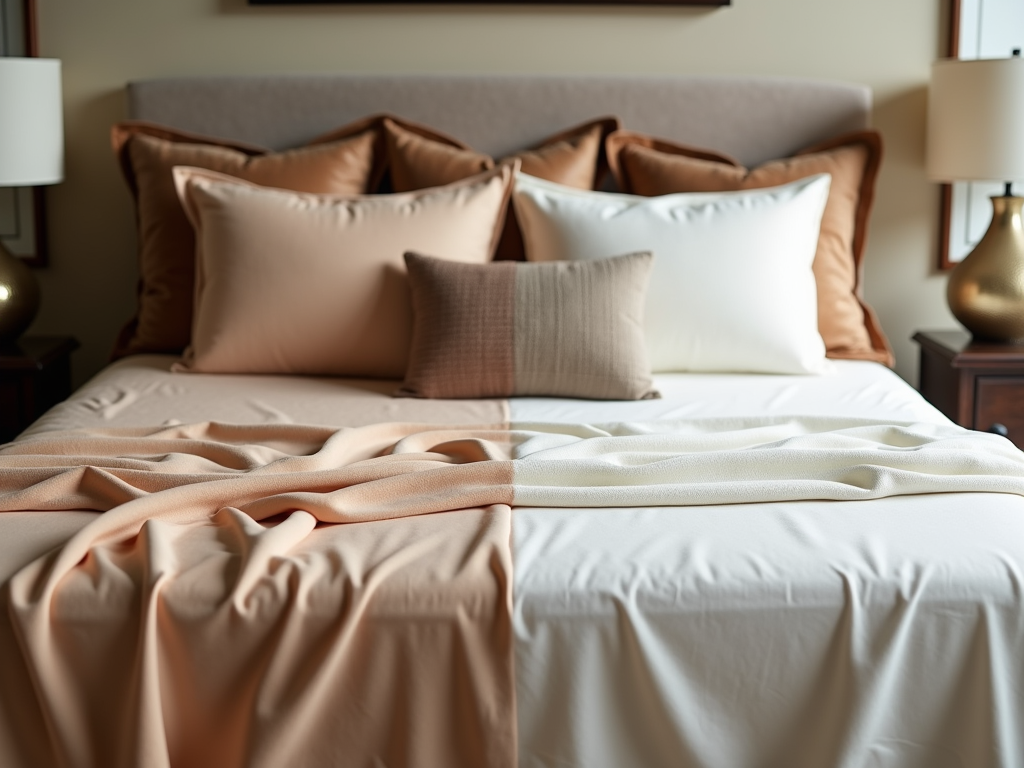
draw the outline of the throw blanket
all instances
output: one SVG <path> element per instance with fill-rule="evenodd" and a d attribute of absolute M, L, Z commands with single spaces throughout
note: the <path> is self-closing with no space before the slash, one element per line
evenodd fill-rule
<path fill-rule="evenodd" d="M 4 694 L 36 703 L 45 732 L 26 729 L 24 753 L 51 763 L 76 766 L 267 765 L 514 766 L 516 738 L 511 639 L 511 509 L 513 505 L 585 507 L 712 504 L 809 499 L 867 499 L 899 494 L 965 491 L 1024 493 L 1024 456 L 1005 439 L 948 426 L 794 419 L 600 425 L 487 425 L 468 429 L 392 423 L 338 430 L 288 425 L 238 426 L 210 423 L 156 429 L 41 434 L 0 449 L 0 510 L 91 510 L 105 512 L 59 550 L 26 566 L 7 584 L 6 600 L 25 668 Z"/>

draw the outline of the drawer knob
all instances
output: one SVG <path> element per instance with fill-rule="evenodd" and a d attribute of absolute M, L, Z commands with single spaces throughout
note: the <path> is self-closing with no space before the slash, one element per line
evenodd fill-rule
<path fill-rule="evenodd" d="M 1008 428 L 1004 425 L 1000 423 L 994 423 L 989 427 L 987 431 L 1004 437 L 1008 437 L 1009 433 Z"/>

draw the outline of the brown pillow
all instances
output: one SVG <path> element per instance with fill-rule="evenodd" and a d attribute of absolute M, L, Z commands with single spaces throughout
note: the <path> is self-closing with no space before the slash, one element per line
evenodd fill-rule
<path fill-rule="evenodd" d="M 191 343 L 177 369 L 196 372 L 313 374 L 401 379 L 405 372 L 414 323 L 402 254 L 413 248 L 430 249 L 454 260 L 482 264 L 490 261 L 502 223 L 516 166 L 506 166 L 447 186 L 396 195 L 339 196 L 304 193 L 269 188 L 203 169 L 176 167 L 173 173 L 186 212 L 196 231 L 196 304 Z"/>
<path fill-rule="evenodd" d="M 399 395 L 439 398 L 470 398 L 533 395 L 630 400 L 659 397 L 652 384 L 643 331 L 643 311 L 653 255 L 647 253 L 580 262 L 466 264 L 405 253 L 415 321 L 408 371 Z"/>
<path fill-rule="evenodd" d="M 705 150 L 696 149 L 626 131 L 611 133 L 606 142 L 609 161 L 619 187 L 628 193 L 650 196 L 683 192 L 707 192 L 762 188 L 780 185 L 821 173 L 830 173 L 832 180 L 813 266 L 818 295 L 818 324 L 829 358 L 874 360 L 892 366 L 893 353 L 871 308 L 860 298 L 860 273 L 869 216 L 873 201 L 875 181 L 882 154 L 881 136 L 874 130 L 854 132 L 810 147 L 789 158 L 769 162 L 751 170 L 744 167 L 732 158 Z"/>
<path fill-rule="evenodd" d="M 193 309 L 195 237 L 175 192 L 171 170 L 175 166 L 199 167 L 221 172 L 264 185 L 313 193 L 360 194 L 372 190 L 382 174 L 384 158 L 379 116 L 345 126 L 298 149 L 273 154 L 258 147 L 212 139 L 138 121 L 119 123 L 112 128 L 112 143 L 126 181 L 135 199 L 139 238 L 140 281 L 138 314 L 122 330 L 113 357 L 142 352 L 179 353 L 189 344 Z"/>
<path fill-rule="evenodd" d="M 447 184 L 493 167 L 496 161 L 487 155 L 474 151 L 458 140 L 421 125 L 396 118 L 384 119 L 385 142 L 392 187 L 397 193 Z M 496 162 L 506 163 L 519 159 L 523 173 L 567 186 L 588 190 L 597 189 L 608 170 L 604 152 L 604 141 L 607 135 L 619 127 L 618 118 L 606 117 L 588 121 L 549 137 L 533 148 L 512 154 Z M 522 237 L 514 217 L 514 211 L 510 210 L 503 235 L 496 254 L 496 260 L 524 260 Z"/>

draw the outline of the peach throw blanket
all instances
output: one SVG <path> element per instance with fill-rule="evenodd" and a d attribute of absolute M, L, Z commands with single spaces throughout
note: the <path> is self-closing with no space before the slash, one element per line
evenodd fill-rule
<path fill-rule="evenodd" d="M 59 550 L 24 567 L 6 586 L 8 612 L 24 666 L 5 675 L 3 697 L 21 721 L 19 754 L 0 757 L 8 765 L 125 766 L 513 766 L 517 763 L 511 637 L 510 462 L 480 460 L 507 457 L 503 426 L 455 432 L 392 423 L 344 430 L 290 426 L 231 426 L 209 423 L 164 429 L 42 435 L 0 450 L 0 510 L 95 510 L 105 512 Z"/>

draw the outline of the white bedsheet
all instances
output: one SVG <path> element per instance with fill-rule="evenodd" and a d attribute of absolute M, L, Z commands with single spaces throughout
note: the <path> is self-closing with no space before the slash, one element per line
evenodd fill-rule
<path fill-rule="evenodd" d="M 513 520 L 516 661 L 521 766 L 538 767 L 801 766 L 1024 766 L 1024 499 L 1002 494 L 931 494 L 861 502 L 795 502 L 711 507 L 583 510 L 516 508 Z M 337 424 L 351 420 L 338 398 L 357 396 L 360 421 L 386 420 L 395 412 L 389 383 L 357 384 L 324 379 L 282 380 L 278 377 L 213 377 L 168 373 L 171 358 L 145 357 L 114 365 L 34 426 L 33 431 L 81 426 L 119 426 L 213 419 L 246 423 L 280 421 Z M 821 415 L 948 423 L 890 371 L 874 364 L 839 361 L 831 374 L 818 377 L 683 375 L 656 376 L 663 400 L 611 403 L 534 398 L 513 400 L 507 415 L 515 422 L 597 422 L 769 415 Z M 443 420 L 444 404 L 423 403 L 423 421 Z"/>
<path fill-rule="evenodd" d="M 892 371 L 876 362 L 829 360 L 829 372 L 821 375 L 721 374 L 655 374 L 655 386 L 663 394 L 661 399 L 632 402 L 613 402 L 548 398 L 517 398 L 510 401 L 511 421 L 581 422 L 644 421 L 667 419 L 793 415 L 870 418 L 881 420 L 950 422 Z"/>
<path fill-rule="evenodd" d="M 869 502 L 810 502 L 675 509 L 599 510 L 517 509 L 514 520 L 516 664 L 521 760 L 523 766 L 951 766 L 1015 766 L 1024 764 L 1024 627 L 1021 588 L 1024 583 L 1024 505 L 1018 497 L 990 494 L 909 496 Z"/>

